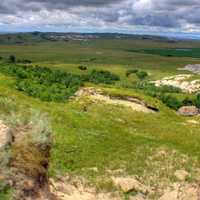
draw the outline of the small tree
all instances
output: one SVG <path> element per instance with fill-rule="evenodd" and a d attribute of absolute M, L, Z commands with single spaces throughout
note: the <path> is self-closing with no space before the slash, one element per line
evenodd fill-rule
<path fill-rule="evenodd" d="M 192 100 L 187 97 L 182 101 L 182 104 L 185 106 L 190 106 L 194 105 L 194 104 L 193 100 Z M 199 103 L 200 103 L 200 102 L 199 101 Z"/>
<path fill-rule="evenodd" d="M 9 62 L 14 63 L 16 62 L 16 57 L 14 55 L 10 55 L 9 58 Z"/>
<path fill-rule="evenodd" d="M 83 71 L 88 69 L 86 68 L 88 67 L 82 65 L 78 67 L 79 69 Z"/>
<path fill-rule="evenodd" d="M 126 77 L 128 77 L 132 74 L 134 74 L 138 72 L 138 70 L 136 69 L 129 69 L 131 70 L 127 70 L 126 73 Z"/>
<path fill-rule="evenodd" d="M 148 75 L 147 72 L 143 71 L 138 71 L 136 74 L 137 76 L 140 80 L 144 80 Z"/>
<path fill-rule="evenodd" d="M 200 107 L 200 94 L 197 94 L 197 96 L 195 100 L 195 104 L 199 109 Z"/>
<path fill-rule="evenodd" d="M 182 106 L 182 102 L 181 102 L 174 96 L 166 95 L 162 93 L 157 97 L 162 101 L 162 102 L 170 108 L 175 109 L 173 110 L 177 110 Z"/>

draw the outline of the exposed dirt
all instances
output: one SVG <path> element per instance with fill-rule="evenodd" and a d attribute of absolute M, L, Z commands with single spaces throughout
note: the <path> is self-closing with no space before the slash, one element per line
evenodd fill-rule
<path fill-rule="evenodd" d="M 111 192 L 105 193 L 101 192 L 97 192 L 95 188 L 90 186 L 85 179 L 78 177 L 71 177 L 70 175 L 66 175 L 56 178 L 50 180 L 50 190 L 58 200 L 125 200 L 123 199 L 132 200 L 200 200 L 200 191 L 199 182 L 200 178 L 198 165 L 198 161 L 176 151 L 164 148 L 158 148 L 160 149 L 153 150 L 151 155 L 147 158 L 146 163 L 147 167 L 144 171 L 143 175 L 139 176 L 128 175 L 125 169 L 111 170 L 107 170 L 107 175 L 103 178 L 112 182 L 115 192 Z M 189 170 L 185 169 L 189 166 Z"/>
<path fill-rule="evenodd" d="M 126 96 L 120 97 L 122 96 L 110 96 L 103 94 L 104 93 L 100 90 L 93 88 L 83 88 L 76 93 L 76 97 L 80 98 L 81 97 L 88 97 L 91 99 L 96 102 L 103 102 L 107 104 L 119 106 L 122 106 L 130 108 L 133 110 L 138 112 L 153 113 L 159 109 L 146 105 L 143 101 L 133 97 Z"/>
<path fill-rule="evenodd" d="M 174 184 L 173 189 L 168 188 L 164 193 L 159 200 L 198 200 L 200 199 L 199 192 L 199 187 L 196 185 L 186 184 L 182 184 L 178 183 L 180 184 Z"/>
<path fill-rule="evenodd" d="M 2 147 L 9 144 L 8 148 L 2 148 L 1 153 L 10 151 L 12 153 L 9 155 L 5 154 L 6 158 L 4 159 L 9 159 L 9 163 L 4 166 L 6 170 L 0 170 L 0 177 L 3 177 L 4 182 L 10 187 L 14 189 L 14 200 L 48 200 L 55 199 L 53 195 L 50 192 L 48 184 L 48 162 L 50 147 L 47 143 L 35 144 L 28 141 L 29 136 L 28 135 L 29 126 L 16 127 L 12 129 L 7 126 L 0 120 L 0 144 Z"/>
<path fill-rule="evenodd" d="M 173 76 L 162 78 L 164 79 L 158 80 L 153 82 L 157 87 L 164 86 L 164 85 L 171 86 L 178 88 L 180 88 L 183 92 L 190 93 L 199 92 L 200 90 L 200 80 L 189 80 L 192 76 L 193 75 L 184 74 L 180 74 L 178 75 Z"/>
<path fill-rule="evenodd" d="M 200 64 L 192 64 L 194 65 L 190 64 L 188 65 L 187 65 L 182 69 L 187 70 L 194 73 L 200 74 Z"/>
<path fill-rule="evenodd" d="M 109 193 L 100 193 L 95 190 L 96 189 L 88 186 L 80 180 L 76 180 L 76 182 L 72 183 L 68 178 L 70 177 L 66 176 L 60 178 L 55 181 L 54 179 L 50 179 L 50 187 L 51 193 L 55 196 L 57 200 L 121 200 L 119 194 Z"/>

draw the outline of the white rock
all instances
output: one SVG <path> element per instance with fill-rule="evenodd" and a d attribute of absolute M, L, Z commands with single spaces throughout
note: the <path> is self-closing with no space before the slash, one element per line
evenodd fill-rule
<path fill-rule="evenodd" d="M 120 187 L 121 190 L 125 193 L 132 191 L 140 192 L 144 194 L 145 194 L 149 192 L 149 189 L 145 186 L 139 182 L 139 181 L 132 177 L 112 177 L 112 180 L 114 184 L 118 187 Z"/>
<path fill-rule="evenodd" d="M 185 181 L 186 179 L 189 175 L 189 173 L 187 171 L 183 170 L 177 170 L 174 175 L 175 175 L 176 178 L 181 181 Z"/>

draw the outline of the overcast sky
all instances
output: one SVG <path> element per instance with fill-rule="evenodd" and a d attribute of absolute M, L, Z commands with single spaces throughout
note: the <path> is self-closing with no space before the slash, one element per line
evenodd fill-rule
<path fill-rule="evenodd" d="M 195 34 L 200 33 L 200 0 L 0 0 L 0 31 L 31 31 L 35 30 L 46 31 L 69 31 L 92 32 L 114 32 L 137 33 L 151 33 L 174 32 L 178 33 L 181 32 Z"/>

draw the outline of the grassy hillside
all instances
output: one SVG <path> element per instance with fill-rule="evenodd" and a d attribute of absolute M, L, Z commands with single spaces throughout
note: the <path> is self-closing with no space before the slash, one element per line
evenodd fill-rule
<path fill-rule="evenodd" d="M 128 52 L 127 49 L 132 48 L 189 48 L 196 47 L 200 44 L 185 42 L 179 43 L 155 42 L 143 40 L 139 41 L 124 39 L 121 40 L 103 39 L 98 40 L 83 41 L 55 42 L 49 42 L 20 45 L 1 45 L 0 54 L 3 58 L 0 67 L 4 65 L 11 65 L 4 60 L 11 55 L 15 55 L 17 59 L 28 59 L 32 61 L 31 67 L 37 65 L 62 70 L 60 71 L 81 75 L 89 73 L 94 69 L 99 70 L 107 70 L 120 76 L 120 80 L 110 85 L 103 84 L 85 83 L 84 86 L 91 86 L 101 90 L 108 95 L 136 97 L 158 107 L 159 112 L 151 113 L 136 112 L 128 108 L 114 105 L 108 105 L 102 102 L 95 102 L 88 98 L 81 97 L 79 100 L 66 100 L 63 102 L 47 102 L 27 95 L 15 89 L 16 78 L 8 74 L 0 73 L 0 94 L 12 100 L 17 104 L 33 108 L 48 114 L 52 128 L 52 135 L 53 143 L 51 148 L 51 152 L 49 174 L 53 177 L 67 173 L 74 175 L 79 175 L 84 177 L 88 180 L 100 190 L 112 191 L 115 190 L 108 176 L 108 171 L 122 169 L 124 175 L 137 175 L 144 178 L 158 170 L 160 174 L 153 179 L 151 184 L 158 186 L 157 183 L 161 180 L 166 179 L 170 181 L 174 181 L 174 172 L 178 169 L 184 168 L 191 173 L 190 182 L 195 181 L 196 176 L 194 170 L 200 163 L 200 137 L 199 133 L 200 123 L 200 116 L 188 118 L 179 116 L 175 111 L 169 108 L 156 98 L 151 97 L 139 90 L 134 89 L 133 85 L 139 78 L 134 74 L 126 78 L 126 71 L 129 69 L 137 69 L 147 71 L 149 75 L 147 80 L 155 80 L 170 75 L 179 74 L 178 68 L 183 67 L 187 64 L 199 63 L 200 59 L 196 58 L 180 57 L 163 57 L 156 55 L 151 55 L 138 52 Z M 173 156 L 172 160 L 166 160 L 161 157 L 155 157 L 156 152 L 160 152 L 164 148 L 168 154 Z M 87 66 L 87 70 L 83 71 L 78 68 L 81 65 Z M 184 98 L 191 95 L 183 94 L 175 94 Z M 184 163 L 182 159 L 182 156 L 187 158 Z M 122 195 L 124 199 L 129 197 L 126 195 Z M 191 123 L 192 120 L 198 123 Z M 153 163 L 158 164 L 156 167 Z M 196 78 L 200 78 L 197 74 Z"/>

